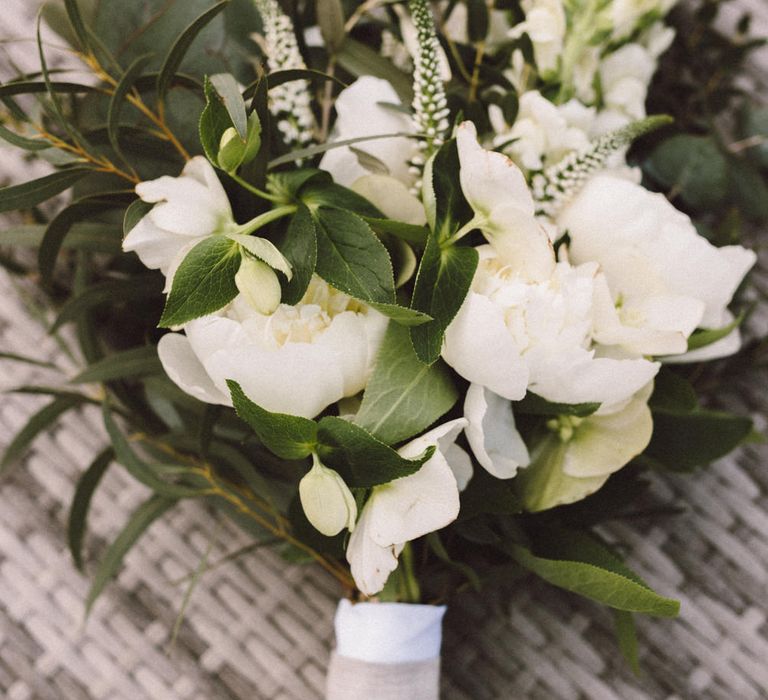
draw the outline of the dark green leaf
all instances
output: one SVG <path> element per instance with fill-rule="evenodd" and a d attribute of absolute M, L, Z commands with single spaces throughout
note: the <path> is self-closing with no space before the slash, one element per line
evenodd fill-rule
<path fill-rule="evenodd" d="M 13 145 L 19 148 L 30 151 L 38 151 L 52 147 L 50 142 L 42 138 L 29 138 L 23 137 L 17 134 L 0 124 L 0 138 Z"/>
<path fill-rule="evenodd" d="M 88 512 L 92 498 L 101 480 L 114 458 L 114 451 L 110 446 L 98 454 L 94 459 L 78 481 L 70 507 L 67 532 L 69 548 L 75 565 L 79 571 L 83 572 L 82 546 L 86 529 Z"/>
<path fill-rule="evenodd" d="M 299 195 L 301 200 L 312 210 L 322 206 L 336 209 L 347 210 L 362 217 L 379 217 L 381 214 L 373 204 L 363 197 L 350 189 L 335 183 L 325 181 L 316 177 L 307 182 L 301 189 Z"/>
<path fill-rule="evenodd" d="M 262 443 L 274 454 L 284 459 L 303 459 L 310 455 L 317 448 L 317 424 L 312 420 L 297 416 L 269 412 L 257 405 L 247 397 L 237 382 L 229 380 L 227 382 L 237 414 L 253 428 Z"/>
<path fill-rule="evenodd" d="M 654 410 L 664 410 L 673 412 L 688 413 L 698 408 L 698 396 L 690 382 L 669 367 L 662 367 L 654 381 L 654 390 L 648 405 Z"/>
<path fill-rule="evenodd" d="M 432 320 L 432 317 L 425 313 L 406 307 L 395 304 L 388 304 L 376 302 L 369 302 L 370 306 L 397 323 L 404 326 L 413 327 L 425 324 Z"/>
<path fill-rule="evenodd" d="M 0 360 L 4 360 L 20 362 L 32 365 L 47 368 L 54 369 L 57 367 L 54 363 L 37 359 L 14 353 L 8 352 L 0 352 Z"/>
<path fill-rule="evenodd" d="M 38 435 L 43 431 L 47 429 L 64 413 L 82 403 L 78 396 L 71 395 L 58 397 L 31 416 L 25 425 L 16 435 L 8 446 L 0 463 L 0 476 L 6 474 L 11 466 L 20 458 Z"/>
<path fill-rule="evenodd" d="M 123 234 L 124 236 L 128 234 L 144 216 L 150 212 L 154 205 L 143 201 L 144 200 L 137 199 L 128 206 L 125 212 L 123 223 Z"/>
<path fill-rule="evenodd" d="M 113 254 L 119 253 L 121 249 L 120 231 L 110 224 L 100 224 L 82 223 L 73 226 L 63 243 L 63 249 L 80 250 L 86 250 L 90 252 Z M 0 231 L 0 246 L 14 246 L 36 248 L 40 245 L 47 227 L 43 225 L 30 224 L 11 227 Z"/>
<path fill-rule="evenodd" d="M 411 338 L 417 355 L 421 361 L 430 364 L 436 361 L 441 352 L 444 333 L 461 306 L 469 290 L 479 259 L 477 251 L 472 247 L 458 246 L 441 249 L 434 235 L 429 239 L 418 270 L 412 301 L 412 308 L 429 314 L 434 320 L 411 329 Z"/>
<path fill-rule="evenodd" d="M 293 276 L 289 282 L 284 276 L 280 276 L 280 281 L 282 288 L 282 302 L 286 304 L 295 305 L 301 300 L 305 293 L 316 268 L 317 260 L 317 243 L 314 220 L 306 206 L 300 204 L 296 213 L 290 221 L 283 235 L 276 241 L 276 245 L 292 266 Z"/>
<path fill-rule="evenodd" d="M 152 345 L 147 345 L 111 354 L 92 364 L 69 382 L 76 384 L 99 382 L 107 382 L 141 377 L 152 374 L 162 373 L 162 366 L 158 357 L 156 347 Z"/>
<path fill-rule="evenodd" d="M 373 373 L 367 385 L 361 406 L 354 421 L 383 442 L 389 444 L 397 443 L 420 433 L 450 410 L 459 397 L 443 362 L 429 366 L 421 363 L 417 357 L 410 342 L 408 330 L 394 323 L 390 323 L 378 355 Z"/>
<path fill-rule="evenodd" d="M 395 303 L 394 282 L 392 265 L 386 248 L 365 222 L 358 216 L 348 211 L 324 208 L 316 210 L 317 254 L 317 273 L 331 285 L 349 295 L 366 302 Z"/>
<path fill-rule="evenodd" d="M 434 221 L 430 220 L 430 224 L 438 241 L 441 245 L 451 237 L 463 223 L 472 219 L 473 213 L 465 198 L 457 176 L 460 166 L 456 141 L 452 139 L 440 147 L 425 172 L 425 179 L 429 178 L 432 184 L 432 191 L 434 198 Z M 427 208 L 429 214 L 431 205 L 428 201 Z"/>
<path fill-rule="evenodd" d="M 0 213 L 17 210 L 29 209 L 51 198 L 67 189 L 91 172 L 90 168 L 84 167 L 74 167 L 62 170 L 32 181 L 17 185 L 0 188 Z"/>
<path fill-rule="evenodd" d="M 127 69 L 116 86 L 109 103 L 107 114 L 107 130 L 110 143 L 114 151 L 125 161 L 120 145 L 118 136 L 119 128 L 119 121 L 125 99 L 146 66 L 152 58 L 154 54 L 145 54 L 136 58 Z"/>
<path fill-rule="evenodd" d="M 205 26 L 219 14 L 227 5 L 229 0 L 223 0 L 201 14 L 190 24 L 183 31 L 173 44 L 166 55 L 157 78 L 157 92 L 159 100 L 163 100 L 170 86 L 172 78 L 178 70 L 185 55 L 195 39 Z"/>
<path fill-rule="evenodd" d="M 564 404 L 551 402 L 529 391 L 522 400 L 514 403 L 514 409 L 516 413 L 536 415 L 556 416 L 561 415 L 570 415 L 578 417 L 585 417 L 591 415 L 600 408 L 600 403 Z"/>
<path fill-rule="evenodd" d="M 365 220 L 375 232 L 392 235 L 413 245 L 419 247 L 424 247 L 427 241 L 428 229 L 424 226 L 418 226 L 401 222 L 395 220 L 364 216 Z"/>
<path fill-rule="evenodd" d="M 191 320 L 217 311 L 234 299 L 238 293 L 235 278 L 241 259 L 238 245 L 224 236 L 210 236 L 199 243 L 189 252 L 180 265 L 174 276 L 170 294 L 167 299 L 164 311 L 159 323 L 159 327 L 170 327 L 179 326 Z"/>
<path fill-rule="evenodd" d="M 633 615 L 632 613 L 621 610 L 614 610 L 614 616 L 615 632 L 619 646 L 622 654 L 636 676 L 640 674 L 640 668 L 638 652 L 638 644 L 637 631 Z"/>
<path fill-rule="evenodd" d="M 511 480 L 500 480 L 491 476 L 485 469 L 480 469 L 475 472 L 466 488 L 461 494 L 461 502 L 460 519 L 464 521 L 483 514 L 512 515 L 522 512 L 522 505 L 516 494 Z"/>
<path fill-rule="evenodd" d="M 718 341 L 727 336 L 734 330 L 740 326 L 746 316 L 742 311 L 732 322 L 721 328 L 717 329 L 698 329 L 692 333 L 688 340 L 688 351 L 695 350 L 709 345 Z"/>
<path fill-rule="evenodd" d="M 210 76 L 209 80 L 219 97 L 234 127 L 243 141 L 247 140 L 248 132 L 248 123 L 245 104 L 240 92 L 237 82 L 231 74 L 224 73 Z"/>
<path fill-rule="evenodd" d="M 45 82 L 39 81 L 18 81 L 0 85 L 0 97 L 7 97 L 15 95 L 32 94 L 49 92 Z M 90 86 L 67 82 L 54 82 L 49 83 L 52 90 L 57 93 L 72 94 L 96 92 L 97 88 Z"/>
<path fill-rule="evenodd" d="M 484 40 L 488 32 L 489 24 L 489 15 L 488 6 L 485 0 L 467 0 L 467 32 L 470 42 L 476 43 Z"/>
<path fill-rule="evenodd" d="M 313 69 L 287 69 L 271 72 L 266 77 L 269 90 L 279 86 L 296 80 L 319 81 L 332 81 L 342 88 L 350 87 L 347 83 L 341 80 L 336 76 Z M 244 92 L 242 96 L 246 99 L 251 96 L 255 90 L 255 84 L 251 84 Z"/>
<path fill-rule="evenodd" d="M 93 605 L 108 583 L 117 573 L 122 563 L 124 556 L 153 522 L 163 515 L 176 503 L 175 499 L 154 495 L 134 512 L 127 524 L 107 550 L 97 570 L 86 600 L 86 617 L 90 612 Z"/>
<path fill-rule="evenodd" d="M 413 91 L 410 78 L 404 73 L 395 67 L 390 60 L 382 56 L 375 50 L 358 41 L 348 37 L 341 47 L 337 55 L 337 59 L 340 65 L 351 74 L 357 77 L 365 75 L 371 75 L 388 81 L 396 91 L 402 103 L 407 105 L 411 104 L 413 97 Z"/>
<path fill-rule="evenodd" d="M 77 0 L 64 0 L 67 14 L 80 46 L 81 50 L 86 52 L 89 48 L 90 44 L 88 33 L 79 8 Z"/>
<path fill-rule="evenodd" d="M 359 426 L 341 418 L 333 416 L 326 416 L 320 420 L 318 433 L 319 445 L 319 455 L 322 461 L 338 471 L 351 488 L 367 488 L 415 473 L 435 452 L 432 446 L 415 460 L 403 458 L 395 451 Z"/>

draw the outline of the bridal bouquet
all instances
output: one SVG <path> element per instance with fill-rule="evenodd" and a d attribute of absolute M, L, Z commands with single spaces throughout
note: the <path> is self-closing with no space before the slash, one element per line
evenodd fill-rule
<path fill-rule="evenodd" d="M 42 16 L 70 46 L 90 77 L 73 82 L 50 65 L 38 31 L 40 74 L 20 76 L 0 86 L 4 110 L 0 138 L 55 166 L 49 175 L 0 190 L 0 209 L 29 211 L 32 222 L 4 232 L 0 245 L 38 249 L 34 277 L 59 308 L 52 330 L 77 339 L 83 368 L 67 388 L 21 387 L 52 398 L 10 446 L 6 469 L 35 435 L 65 411 L 86 403 L 100 403 L 111 443 L 84 472 L 74 497 L 69 536 L 75 563 L 82 568 L 87 504 L 113 460 L 155 493 L 136 513 L 96 567 L 89 608 L 142 532 L 183 498 L 203 499 L 296 562 L 314 562 L 342 584 L 329 698 L 435 698 L 443 605 L 460 591 L 529 574 L 613 608 L 621 647 L 634 663 L 633 613 L 676 616 L 679 604 L 650 589 L 594 531 L 596 523 L 642 509 L 646 473 L 695 470 L 754 436 L 750 419 L 702 406 L 695 382 L 704 364 L 740 351 L 745 279 L 757 256 L 731 235 L 720 236 L 726 210 L 763 218 L 765 147 L 757 142 L 730 151 L 671 105 L 667 114 L 646 114 L 648 86 L 675 33 L 664 21 L 675 0 L 468 0 L 464 2 L 318 0 L 314 3 L 253 0 L 124 3 L 69 0 L 46 4 Z M 743 140 L 754 136 L 764 114 L 748 113 L 741 123 Z"/>

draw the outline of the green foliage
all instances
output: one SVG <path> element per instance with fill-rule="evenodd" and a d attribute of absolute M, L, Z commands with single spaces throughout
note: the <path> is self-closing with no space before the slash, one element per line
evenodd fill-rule
<path fill-rule="evenodd" d="M 0 213 L 32 208 L 66 190 L 91 172 L 90 168 L 82 167 L 72 167 L 52 173 L 35 180 L 19 185 L 8 186 L 0 189 Z"/>
<path fill-rule="evenodd" d="M 356 423 L 387 444 L 398 443 L 420 433 L 449 411 L 458 399 L 458 394 L 444 363 L 436 363 L 430 366 L 421 363 L 416 355 L 410 342 L 408 331 L 395 323 L 390 323 L 377 358 L 373 374 L 368 382 L 361 406 L 355 418 Z"/>
<path fill-rule="evenodd" d="M 76 384 L 117 381 L 127 379 L 132 379 L 162 372 L 162 366 L 157 356 L 156 346 L 147 345 L 111 354 L 95 362 L 74 377 L 70 382 Z"/>
<path fill-rule="evenodd" d="M 514 403 L 514 409 L 516 413 L 533 415 L 550 416 L 569 415 L 579 417 L 586 417 L 596 412 L 600 407 L 600 403 L 564 404 L 551 402 L 529 391 L 521 401 Z"/>

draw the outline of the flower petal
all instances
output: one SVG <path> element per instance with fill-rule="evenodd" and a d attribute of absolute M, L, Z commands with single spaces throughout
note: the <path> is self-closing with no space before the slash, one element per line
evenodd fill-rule
<path fill-rule="evenodd" d="M 346 552 L 346 558 L 350 565 L 352 575 L 359 590 L 370 597 L 381 591 L 390 575 L 398 566 L 398 557 L 403 548 L 404 544 L 383 546 L 379 545 L 371 536 L 371 526 L 372 504 L 370 500 L 364 508 L 355 528 L 350 537 Z"/>
<path fill-rule="evenodd" d="M 165 371 L 173 382 L 187 393 L 206 403 L 232 406 L 230 397 L 215 386 L 193 349 L 189 341 L 185 336 L 178 333 L 170 333 L 163 336 L 158 343 L 158 355 Z"/>

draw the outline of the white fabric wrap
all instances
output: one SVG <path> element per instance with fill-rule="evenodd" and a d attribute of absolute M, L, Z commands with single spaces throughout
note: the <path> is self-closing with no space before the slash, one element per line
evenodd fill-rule
<path fill-rule="evenodd" d="M 442 621 L 446 608 L 442 606 L 417 605 L 398 603 L 353 603 L 343 599 L 338 606 L 335 622 L 337 647 L 331 658 L 327 680 L 327 700 L 439 700 L 440 650 L 442 635 Z"/>

